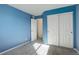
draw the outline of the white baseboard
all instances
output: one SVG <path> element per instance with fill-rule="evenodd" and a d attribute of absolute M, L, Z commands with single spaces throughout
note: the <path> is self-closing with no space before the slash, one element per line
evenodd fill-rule
<path fill-rule="evenodd" d="M 75 47 L 74 49 L 79 55 L 79 49 L 78 51 Z"/>
<path fill-rule="evenodd" d="M 12 48 L 6 50 L 0 53 L 0 55 L 1 55 L 12 50 L 22 46 L 27 44 L 31 41 L 27 41 L 23 43 Z"/>

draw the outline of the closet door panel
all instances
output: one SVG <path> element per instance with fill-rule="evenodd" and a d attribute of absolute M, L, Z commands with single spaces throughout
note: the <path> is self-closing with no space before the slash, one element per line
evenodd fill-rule
<path fill-rule="evenodd" d="M 65 21 L 62 16 L 63 15 L 59 15 L 59 46 L 64 46 L 65 34 L 65 24 L 64 26 Z"/>
<path fill-rule="evenodd" d="M 64 13 L 59 15 L 60 23 L 60 46 L 68 47 L 69 48 L 73 48 L 73 25 L 72 27 L 73 23 L 73 13 L 71 12 L 67 12 L 69 13 Z"/>
<path fill-rule="evenodd" d="M 50 15 L 47 17 L 48 25 L 48 44 L 57 45 L 58 45 L 58 15 Z"/>

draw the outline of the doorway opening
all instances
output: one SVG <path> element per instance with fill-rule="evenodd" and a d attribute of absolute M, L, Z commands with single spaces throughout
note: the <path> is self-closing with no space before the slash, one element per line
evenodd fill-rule
<path fill-rule="evenodd" d="M 41 41 L 42 43 L 43 41 L 43 22 L 42 18 L 38 18 L 40 19 L 37 19 L 37 40 Z"/>

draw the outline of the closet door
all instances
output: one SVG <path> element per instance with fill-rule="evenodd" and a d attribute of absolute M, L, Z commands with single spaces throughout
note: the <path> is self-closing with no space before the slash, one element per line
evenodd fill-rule
<path fill-rule="evenodd" d="M 59 15 L 59 20 L 60 22 L 59 21 L 60 25 L 59 29 L 60 27 L 60 33 L 59 31 L 60 35 L 59 38 L 60 36 L 59 41 L 60 41 L 59 45 L 64 47 L 73 48 L 73 13 L 71 12 L 66 12 L 68 13 L 63 13 Z"/>
<path fill-rule="evenodd" d="M 58 15 L 49 15 L 48 17 L 47 15 L 48 28 L 48 33 L 47 31 L 48 35 L 48 44 L 57 45 L 58 45 Z"/>
<path fill-rule="evenodd" d="M 37 40 L 37 20 L 33 19 L 31 19 L 31 41 Z"/>

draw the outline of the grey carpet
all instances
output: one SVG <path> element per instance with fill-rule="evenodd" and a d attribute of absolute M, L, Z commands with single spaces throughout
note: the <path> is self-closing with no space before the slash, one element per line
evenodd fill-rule
<path fill-rule="evenodd" d="M 3 54 L 4 55 L 78 55 L 77 52 L 72 49 L 68 48 L 60 47 L 52 45 L 48 45 L 44 44 L 39 40 L 35 40 L 37 41 L 34 41 L 30 43 L 20 47 L 12 50 Z"/>

